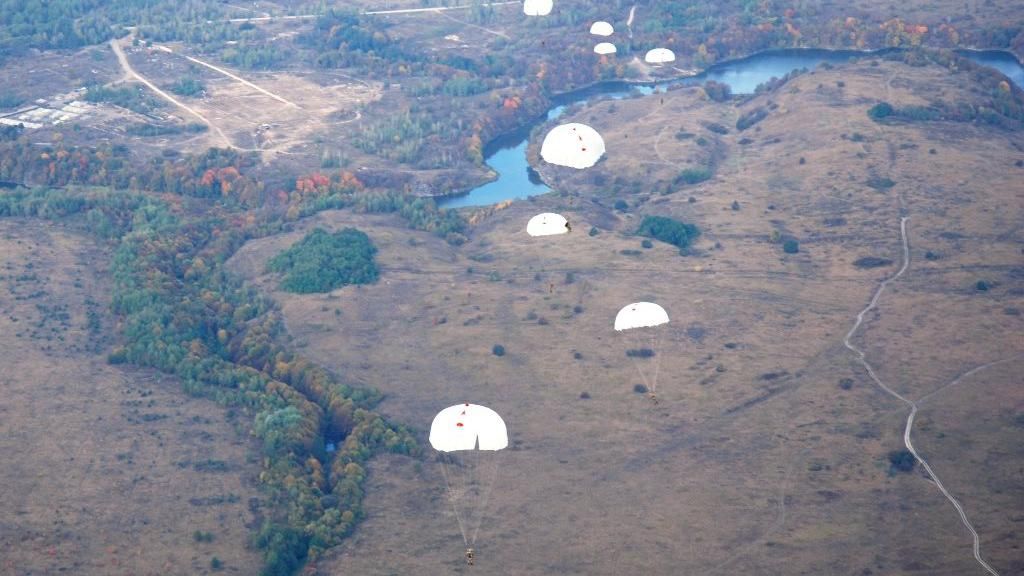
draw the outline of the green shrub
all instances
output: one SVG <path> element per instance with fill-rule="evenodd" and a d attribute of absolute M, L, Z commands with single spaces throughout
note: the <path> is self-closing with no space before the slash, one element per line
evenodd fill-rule
<path fill-rule="evenodd" d="M 876 121 L 887 117 L 893 114 L 894 110 L 892 105 L 883 101 L 868 110 L 868 116 Z"/>
<path fill-rule="evenodd" d="M 795 254 L 799 252 L 799 244 L 798 240 L 794 239 L 787 239 L 783 244 L 783 249 L 785 253 L 790 254 Z"/>
<path fill-rule="evenodd" d="M 895 185 L 894 181 L 886 177 L 873 176 L 866 181 L 866 183 L 869 187 L 881 191 L 891 188 Z"/>
<path fill-rule="evenodd" d="M 688 168 L 683 170 L 678 174 L 673 183 L 676 185 L 684 184 L 689 185 L 696 184 L 707 180 L 711 178 L 713 174 L 711 170 L 707 168 Z"/>
<path fill-rule="evenodd" d="M 888 457 L 892 471 L 904 472 L 908 472 L 912 471 L 916 463 L 916 459 L 912 453 L 906 449 L 890 451 Z"/>
<path fill-rule="evenodd" d="M 495 344 L 492 348 L 492 353 L 496 356 L 500 357 L 504 356 L 506 352 L 504 346 L 500 344 Z"/>
<path fill-rule="evenodd" d="M 741 131 L 751 127 L 759 122 L 768 116 L 768 111 L 761 106 L 741 115 L 736 123 L 736 128 Z"/>
<path fill-rule="evenodd" d="M 168 90 L 178 95 L 185 96 L 195 96 L 201 93 L 205 90 L 205 86 L 197 79 L 192 77 L 185 77 L 168 86 Z"/>
<path fill-rule="evenodd" d="M 699 229 L 694 225 L 681 222 L 668 217 L 656 216 L 645 216 L 637 232 L 640 235 L 649 237 L 683 248 L 687 247 L 700 233 Z"/>

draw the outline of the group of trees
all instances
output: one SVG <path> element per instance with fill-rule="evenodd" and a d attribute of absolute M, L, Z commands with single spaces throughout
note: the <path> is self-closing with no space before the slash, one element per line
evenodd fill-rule
<path fill-rule="evenodd" d="M 52 49 L 76 48 L 99 43 L 127 33 L 126 26 L 137 26 L 163 40 L 184 40 L 195 44 L 215 36 L 222 41 L 226 35 L 237 36 L 237 27 L 211 23 L 225 18 L 221 3 L 213 3 L 194 0 L 0 0 L 0 60 L 29 48 Z"/>
<path fill-rule="evenodd" d="M 658 216 L 645 216 L 636 234 L 650 237 L 676 246 L 684 251 L 700 234 L 700 230 L 696 225 L 684 223 L 668 217 Z"/>
<path fill-rule="evenodd" d="M 189 216 L 168 203 L 146 196 L 103 189 L 20 190 L 0 196 L 0 216 L 30 216 L 56 218 L 79 215 L 89 222 L 105 222 L 108 235 L 117 241 L 112 270 L 114 282 L 113 309 L 122 317 L 124 345 L 112 351 L 109 360 L 151 367 L 179 376 L 187 390 L 242 409 L 253 415 L 253 428 L 262 440 L 266 457 L 261 480 L 267 487 L 275 510 L 258 538 L 267 559 L 265 574 L 290 574 L 309 554 L 315 556 L 347 535 L 361 515 L 363 462 L 381 449 L 411 454 L 418 448 L 406 431 L 384 422 L 372 409 L 380 394 L 347 386 L 326 371 L 280 344 L 283 326 L 274 304 L 225 273 L 222 262 L 247 239 L 279 231 L 285 222 L 279 215 L 257 220 L 215 208 L 201 216 Z M 322 448 L 327 440 L 339 444 L 333 457 L 328 457 Z"/>
<path fill-rule="evenodd" d="M 376 248 L 365 233 L 353 228 L 347 228 L 332 234 L 320 228 L 316 228 L 295 244 L 269 261 L 268 270 L 284 274 L 281 285 L 284 290 L 297 293 L 323 293 L 350 284 L 363 284 L 375 282 L 380 274 L 374 259 Z"/>
<path fill-rule="evenodd" d="M 112 351 L 109 360 L 153 367 L 180 376 L 186 389 L 250 411 L 267 457 L 262 478 L 279 513 L 270 518 L 257 540 L 265 550 L 266 574 L 289 574 L 307 558 L 339 542 L 361 517 L 363 462 L 379 450 L 413 452 L 417 447 L 406 431 L 388 424 L 371 410 L 379 394 L 346 386 L 329 373 L 280 344 L 284 325 L 273 304 L 225 274 L 222 263 L 247 239 L 278 232 L 294 217 L 330 208 L 348 207 L 365 212 L 396 212 L 411 224 L 457 242 L 466 223 L 453 211 L 439 210 L 432 200 L 391 192 L 367 192 L 353 173 L 315 174 L 297 179 L 293 190 L 259 198 L 260 205 L 277 208 L 260 214 L 240 211 L 251 158 L 231 151 L 211 149 L 207 154 L 162 160 L 142 169 L 128 169 L 127 150 L 120 147 L 33 149 L 21 141 L 0 146 L 0 168 L 19 182 L 30 171 L 53 183 L 130 183 L 164 192 L 213 199 L 213 203 L 198 216 L 189 216 L 176 202 L 98 187 L 15 191 L 0 196 L 0 216 L 30 216 L 52 218 L 79 215 L 93 232 L 117 241 L 113 270 L 115 283 L 114 310 L 123 318 L 125 345 Z M 362 233 L 346 230 L 342 243 L 311 241 L 289 259 L 300 269 L 310 253 L 319 261 L 345 262 L 336 249 L 352 256 L 348 281 L 365 281 L 376 277 L 372 246 Z M 323 448 L 327 441 L 339 445 L 332 458 Z"/>
<path fill-rule="evenodd" d="M 1012 130 L 1018 130 L 1024 127 L 1024 91 L 1007 81 L 1003 75 L 988 67 L 979 65 L 954 53 L 922 49 L 893 54 L 889 56 L 917 65 L 934 63 L 968 76 L 974 101 L 948 102 L 937 98 L 927 105 L 895 106 L 883 100 L 868 110 L 868 116 L 877 122 L 897 121 L 929 121 L 980 122 Z"/>
<path fill-rule="evenodd" d="M 122 145 L 104 144 L 96 148 L 65 146 L 58 136 L 54 145 L 42 147 L 34 146 L 24 138 L 11 142 L 0 142 L 0 181 L 29 182 L 50 186 L 85 185 L 108 186 L 112 188 L 164 192 L 197 197 L 220 198 L 246 206 L 256 206 L 266 201 L 263 182 L 248 174 L 247 169 L 255 165 L 256 157 L 236 150 L 211 148 L 204 153 L 182 157 L 156 157 L 140 165 L 131 163 L 128 148 Z M 150 130 L 158 132 L 162 129 L 136 126 L 129 129 L 144 132 Z M 184 131 L 202 130 L 195 125 L 185 125 Z"/>
<path fill-rule="evenodd" d="M 155 109 L 165 106 L 163 101 L 156 98 L 140 86 L 120 87 L 109 87 L 98 85 L 94 85 L 87 88 L 84 99 L 89 102 L 105 102 L 143 114 L 149 114 Z"/>

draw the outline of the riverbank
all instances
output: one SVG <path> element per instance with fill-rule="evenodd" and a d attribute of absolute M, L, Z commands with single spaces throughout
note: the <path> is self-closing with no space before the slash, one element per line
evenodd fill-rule
<path fill-rule="evenodd" d="M 836 64 L 871 56 L 883 56 L 905 49 L 897 48 L 885 48 L 876 50 L 789 49 L 764 51 L 741 58 L 719 63 L 701 71 L 695 76 L 678 76 L 658 81 L 636 80 L 613 80 L 601 81 L 553 96 L 548 110 L 523 126 L 494 138 L 484 146 L 484 161 L 497 176 L 472 188 L 435 196 L 440 207 L 449 208 L 467 208 L 551 192 L 549 181 L 543 177 L 544 167 L 532 167 L 524 156 L 518 161 L 508 155 L 506 151 L 519 149 L 528 140 L 533 129 L 559 117 L 571 105 L 588 102 L 596 97 L 626 98 L 638 90 L 643 94 L 682 85 L 701 85 L 710 79 L 729 85 L 734 94 L 751 94 L 759 84 L 803 68 L 811 69 L 823 63 Z M 957 53 L 977 63 L 995 68 L 1008 77 L 1018 86 L 1024 87 L 1024 65 L 1013 53 L 1002 51 L 957 50 Z M 535 186 L 523 186 L 523 172 L 538 174 Z M 500 154 L 500 166 L 491 161 Z"/>

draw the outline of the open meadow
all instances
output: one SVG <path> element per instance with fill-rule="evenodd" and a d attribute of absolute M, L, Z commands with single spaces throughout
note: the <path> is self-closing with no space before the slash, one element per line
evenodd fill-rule
<path fill-rule="evenodd" d="M 0 574 L 184 575 L 213 573 L 211 562 L 217 557 L 226 574 L 250 575 L 257 572 L 261 558 L 247 544 L 252 528 L 257 524 L 261 497 L 254 480 L 260 468 L 246 428 L 211 401 L 186 396 L 177 380 L 153 372 L 107 365 L 104 354 L 116 336 L 108 310 L 110 295 L 109 252 L 78 232 L 54 224 L 9 220 L 0 221 L 0 394 L 0 551 Z"/>

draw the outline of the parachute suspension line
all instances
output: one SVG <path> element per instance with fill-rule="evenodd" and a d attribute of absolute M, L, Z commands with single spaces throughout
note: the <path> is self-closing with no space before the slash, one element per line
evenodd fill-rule
<path fill-rule="evenodd" d="M 573 358 L 566 364 L 571 368 L 562 365 L 558 368 L 563 375 L 562 384 L 567 386 L 570 382 L 570 375 L 576 375 L 575 381 L 577 382 L 585 380 L 579 376 L 582 371 L 582 366 L 575 366 L 579 362 L 576 358 L 576 354 L 582 354 L 578 349 L 581 320 L 576 313 L 574 308 L 569 319 L 570 323 L 568 345 Z M 589 291 L 589 286 L 585 280 L 576 279 L 577 284 L 576 305 L 582 308 L 584 299 Z"/>
<path fill-rule="evenodd" d="M 480 451 L 477 451 L 478 456 L 477 467 L 481 494 L 477 509 L 477 514 L 475 520 L 475 524 L 472 528 L 467 546 L 474 546 L 476 541 L 493 487 L 496 481 L 499 464 L 498 463 L 498 454 L 484 455 Z"/>
<path fill-rule="evenodd" d="M 453 486 L 454 482 L 452 480 L 452 471 L 449 466 L 455 467 L 454 462 L 450 463 L 446 454 L 441 453 L 440 458 L 445 479 L 449 500 L 451 504 L 465 545 L 468 547 L 469 543 L 464 523 L 459 508 L 458 488 Z"/>
<path fill-rule="evenodd" d="M 660 332 L 657 332 L 653 339 L 651 351 L 654 353 L 654 377 L 653 375 L 651 390 L 652 394 L 656 392 L 661 361 L 660 347 L 661 341 L 661 336 Z"/>
<path fill-rule="evenodd" d="M 646 376 L 638 360 L 638 356 L 641 352 L 643 344 L 640 335 L 635 335 L 630 338 L 634 348 L 627 349 L 627 354 L 630 358 L 634 366 L 640 375 L 644 385 L 648 391 L 653 391 L 651 385 Z"/>

